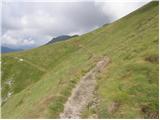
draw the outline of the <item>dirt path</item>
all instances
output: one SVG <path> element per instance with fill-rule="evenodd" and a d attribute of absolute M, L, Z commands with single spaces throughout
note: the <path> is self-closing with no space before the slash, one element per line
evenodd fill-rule
<path fill-rule="evenodd" d="M 100 72 L 101 72 L 104 67 L 109 63 L 109 59 L 107 58 L 102 58 L 96 65 L 96 66 L 87 73 L 80 81 L 73 90 L 71 95 L 68 99 L 64 106 L 64 110 L 63 113 L 60 114 L 60 118 L 80 118 L 80 115 L 83 110 L 88 104 L 92 99 L 94 95 L 93 93 L 94 93 L 96 85 L 96 75 Z"/>
<path fill-rule="evenodd" d="M 47 72 L 45 71 L 47 70 L 42 67 L 33 63 L 30 61 L 22 58 L 16 57 L 11 57 L 19 61 L 27 63 L 27 64 L 32 66 L 33 67 L 34 67 L 43 72 Z"/>
<path fill-rule="evenodd" d="M 46 72 L 46 68 L 45 70 L 44 68 L 33 63 L 27 60 L 24 60 L 24 62 L 34 67 L 43 72 Z"/>

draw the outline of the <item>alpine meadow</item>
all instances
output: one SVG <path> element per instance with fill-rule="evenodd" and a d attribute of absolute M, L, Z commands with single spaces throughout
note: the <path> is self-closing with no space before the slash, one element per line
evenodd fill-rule
<path fill-rule="evenodd" d="M 109 24 L 104 25 L 97 29 L 87 33 L 68 38 L 64 41 L 55 42 L 54 44 L 48 44 L 32 49 L 1 54 L 1 101 L 2 118 L 24 118 L 78 118 L 108 119 L 127 118 L 131 119 L 140 118 L 146 118 L 148 119 L 159 118 L 159 26 L 159 1 L 152 1 L 131 13 Z"/>

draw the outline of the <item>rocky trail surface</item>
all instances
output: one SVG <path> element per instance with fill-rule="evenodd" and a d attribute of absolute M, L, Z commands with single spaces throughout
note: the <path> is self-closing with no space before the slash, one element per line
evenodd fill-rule
<path fill-rule="evenodd" d="M 95 67 L 91 69 L 88 73 L 85 74 L 80 81 L 72 91 L 71 95 L 68 99 L 64 106 L 64 111 L 60 114 L 60 118 L 80 118 L 81 114 L 81 113 L 89 103 L 90 102 L 91 102 L 94 96 L 94 93 L 96 85 L 96 75 L 100 72 L 108 65 L 110 60 L 109 59 L 104 57 L 98 62 L 97 63 Z"/>

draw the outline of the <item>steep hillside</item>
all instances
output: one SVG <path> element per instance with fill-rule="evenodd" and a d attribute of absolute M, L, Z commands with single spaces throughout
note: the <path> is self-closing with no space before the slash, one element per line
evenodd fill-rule
<path fill-rule="evenodd" d="M 103 70 L 103 72 L 99 71 L 99 74 L 95 74 L 96 86 L 95 92 L 96 108 L 93 107 L 93 103 L 89 103 L 81 113 L 81 118 L 158 118 L 158 105 L 159 107 L 158 98 L 158 60 L 159 56 L 158 49 L 158 17 L 158 2 L 151 2 L 143 7 L 113 23 L 102 27 L 96 30 L 78 37 L 72 38 L 70 40 L 44 46 L 31 50 L 6 54 L 2 55 L 2 99 L 3 103 L 2 108 L 2 118 L 59 118 L 61 113 L 64 111 L 64 106 L 71 94 L 73 89 L 86 74 L 94 69 L 96 65 L 102 58 L 106 57 L 110 59 L 110 63 Z"/>

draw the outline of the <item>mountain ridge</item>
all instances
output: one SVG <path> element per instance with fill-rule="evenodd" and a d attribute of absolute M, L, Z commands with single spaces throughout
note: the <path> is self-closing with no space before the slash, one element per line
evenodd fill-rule
<path fill-rule="evenodd" d="M 14 49 L 7 47 L 1 46 L 1 53 L 6 53 L 11 52 L 22 51 L 24 49 Z"/>
<path fill-rule="evenodd" d="M 49 41 L 46 45 L 56 43 L 54 42 L 58 42 L 62 41 L 67 40 L 74 37 L 78 37 L 78 35 L 71 35 L 73 36 L 66 35 L 62 35 L 57 37 L 56 37 Z"/>

